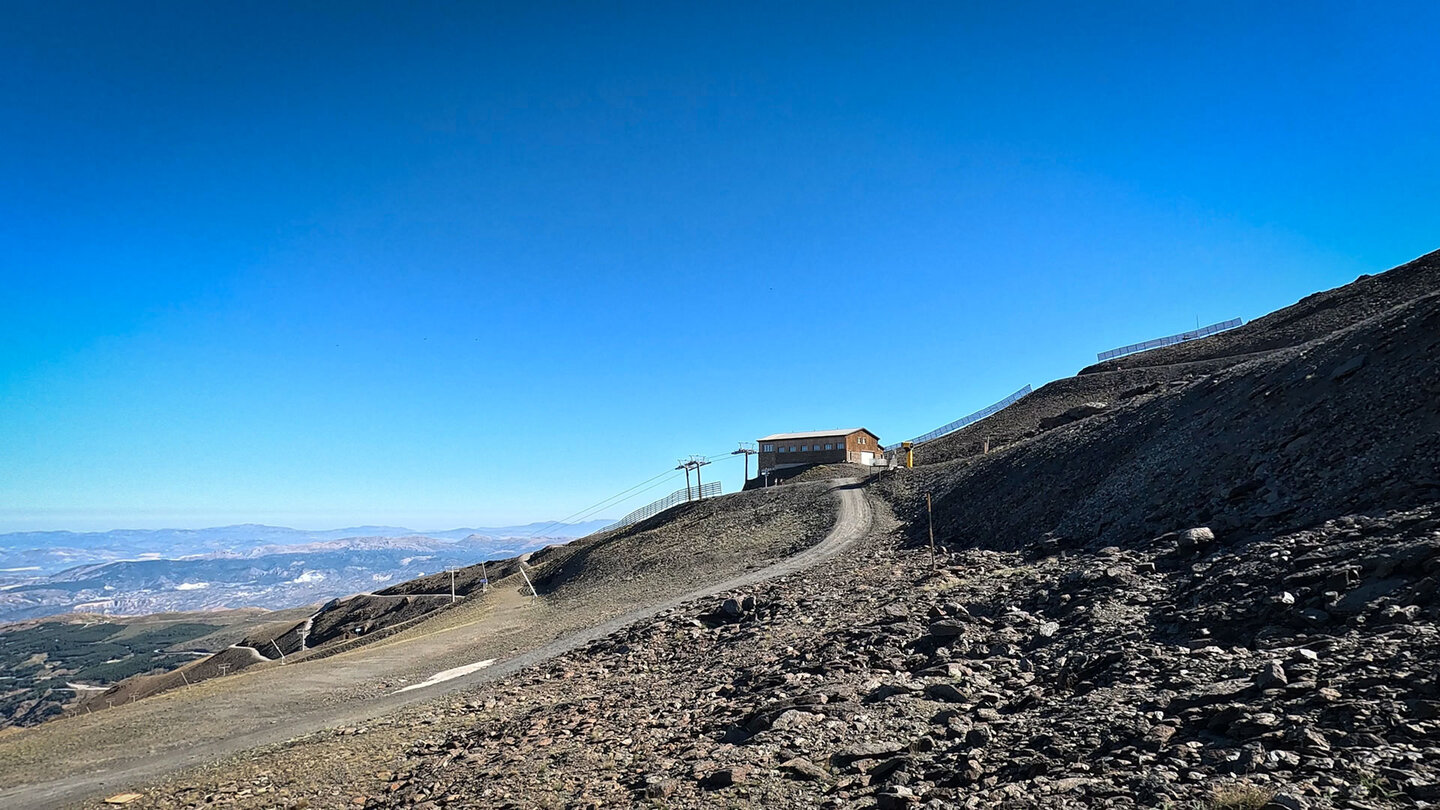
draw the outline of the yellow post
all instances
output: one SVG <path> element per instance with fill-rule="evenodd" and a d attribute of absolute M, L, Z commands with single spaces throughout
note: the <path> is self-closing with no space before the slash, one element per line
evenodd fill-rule
<path fill-rule="evenodd" d="M 908 468 L 913 468 L 914 464 L 913 447 L 913 442 L 902 442 L 901 446 L 905 453 L 905 466 Z"/>

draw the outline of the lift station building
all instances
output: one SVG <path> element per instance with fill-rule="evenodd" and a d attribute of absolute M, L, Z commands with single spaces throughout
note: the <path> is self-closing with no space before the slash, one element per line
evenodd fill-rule
<path fill-rule="evenodd" d="M 759 452 L 759 470 L 775 470 L 798 466 L 829 463 L 853 463 L 869 465 L 883 454 L 878 437 L 865 428 L 771 434 L 756 441 Z"/>

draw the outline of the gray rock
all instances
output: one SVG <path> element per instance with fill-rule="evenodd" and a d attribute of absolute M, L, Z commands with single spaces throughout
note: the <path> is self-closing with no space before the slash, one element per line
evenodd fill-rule
<path fill-rule="evenodd" d="M 901 753 L 906 750 L 906 745 L 894 742 L 871 742 L 857 744 L 835 753 L 832 758 L 838 762 L 849 762 L 864 759 L 872 759 L 889 756 Z"/>
<path fill-rule="evenodd" d="M 656 799 L 669 797 L 675 793 L 679 786 L 678 780 L 661 775 L 646 776 L 645 795 L 649 798 Z"/>
<path fill-rule="evenodd" d="M 1208 527 L 1196 527 L 1183 530 L 1177 536 L 1179 547 L 1182 551 L 1191 551 L 1203 548 L 1213 543 L 1215 539 L 1215 535 L 1212 529 Z"/>
<path fill-rule="evenodd" d="M 912 790 L 904 786 L 897 785 L 888 787 L 884 790 L 876 794 L 875 803 L 877 810 L 900 810 L 911 806 L 919 801 Z"/>
<path fill-rule="evenodd" d="M 741 765 L 722 769 L 715 772 L 703 780 L 703 786 L 712 789 L 719 789 L 747 782 L 751 776 L 752 770 L 750 766 Z"/>
<path fill-rule="evenodd" d="M 962 635 L 965 631 L 965 626 L 963 622 L 952 619 L 945 619 L 934 622 L 928 626 L 930 635 L 942 638 L 950 638 Z"/>
<path fill-rule="evenodd" d="M 779 768 L 792 778 L 803 781 L 817 781 L 825 778 L 827 774 L 825 770 L 809 760 L 802 757 L 795 757 L 781 764 Z"/>
<path fill-rule="evenodd" d="M 969 694 L 951 683 L 938 683 L 927 686 L 925 690 L 926 694 L 934 699 L 951 703 L 964 703 L 970 699 Z"/>
<path fill-rule="evenodd" d="M 1266 664 L 1254 678 L 1255 685 L 1262 690 L 1282 687 L 1289 683 L 1288 677 L 1280 661 L 1272 660 Z"/>
<path fill-rule="evenodd" d="M 993 733 L 987 725 L 981 724 L 972 728 L 967 732 L 965 740 L 967 745 L 973 748 L 982 748 L 989 744 L 993 738 Z"/>
<path fill-rule="evenodd" d="M 789 709 L 782 713 L 772 721 L 770 728 L 774 730 L 790 730 L 815 724 L 824 719 L 824 715 L 801 711 L 797 709 Z"/>

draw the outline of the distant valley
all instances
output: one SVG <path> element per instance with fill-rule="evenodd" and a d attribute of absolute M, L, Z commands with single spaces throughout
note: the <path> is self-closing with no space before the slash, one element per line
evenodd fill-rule
<path fill-rule="evenodd" d="M 588 534 L 606 525 L 608 521 L 455 529 L 423 533 L 399 527 L 359 527 L 314 532 L 256 524 L 193 530 L 125 530 L 93 533 L 33 532 L 0 535 L 0 623 L 68 613 L 93 613 L 119 615 L 257 607 L 275 610 L 320 602 L 338 596 L 375 590 L 426 574 L 508 556 Z"/>

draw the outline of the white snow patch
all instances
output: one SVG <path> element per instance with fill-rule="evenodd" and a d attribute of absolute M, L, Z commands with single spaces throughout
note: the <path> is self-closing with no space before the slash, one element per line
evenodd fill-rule
<path fill-rule="evenodd" d="M 88 691 L 98 691 L 100 692 L 107 691 L 110 687 L 102 686 L 95 686 L 72 682 L 67 682 L 65 686 L 77 692 Z"/>
<path fill-rule="evenodd" d="M 209 587 L 209 583 L 205 582 L 185 582 L 176 586 L 175 589 L 181 591 L 187 591 L 205 589 Z"/>
<path fill-rule="evenodd" d="M 396 694 L 430 686 L 469 674 L 488 667 L 495 663 L 495 659 L 487 659 L 482 661 L 454 668 L 440 672 L 432 676 L 424 682 L 410 685 L 397 690 Z"/>
<path fill-rule="evenodd" d="M 392 580 L 395 576 L 392 574 L 372 574 L 372 581 L 377 582 L 384 582 Z"/>
<path fill-rule="evenodd" d="M 310 583 L 324 581 L 325 575 L 317 571 L 305 571 L 298 577 L 291 581 L 294 583 Z"/>

